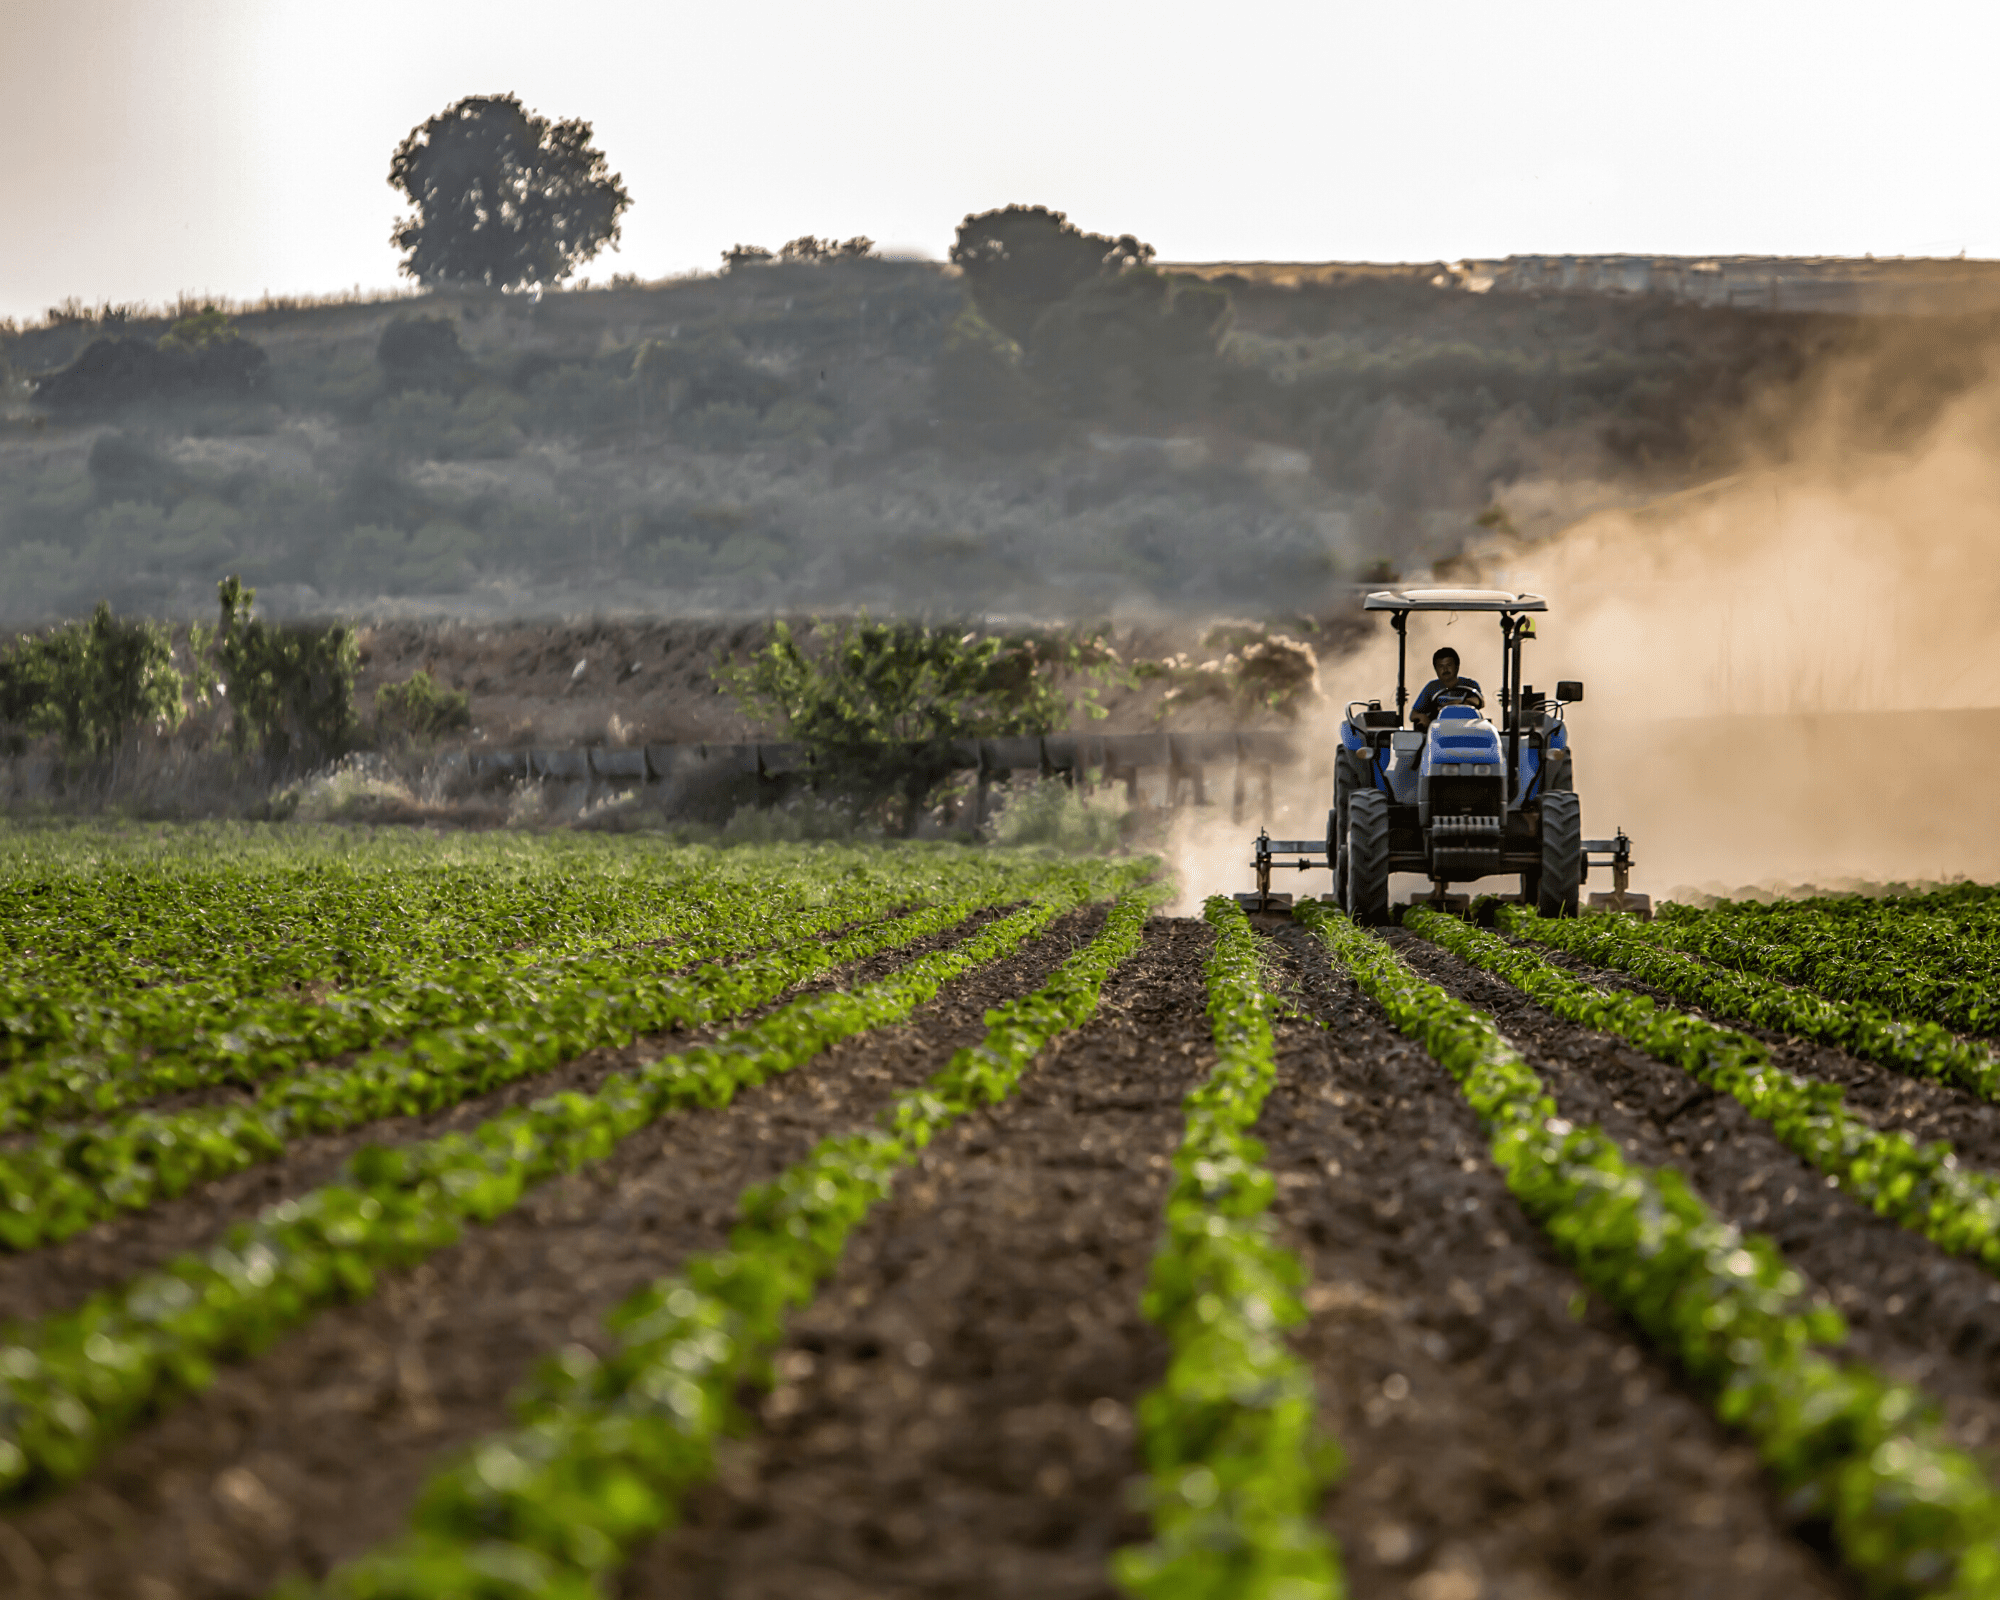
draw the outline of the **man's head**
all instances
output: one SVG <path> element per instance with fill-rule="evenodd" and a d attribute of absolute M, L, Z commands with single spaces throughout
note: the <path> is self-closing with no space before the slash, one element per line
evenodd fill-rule
<path fill-rule="evenodd" d="M 1458 653 L 1450 647 L 1441 647 L 1433 654 L 1433 665 L 1435 674 L 1440 684 L 1445 687 L 1451 686 L 1458 676 L 1460 663 Z"/>

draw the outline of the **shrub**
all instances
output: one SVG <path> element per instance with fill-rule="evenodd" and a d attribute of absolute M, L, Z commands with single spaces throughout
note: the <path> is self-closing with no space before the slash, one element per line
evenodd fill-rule
<path fill-rule="evenodd" d="M 0 722 L 6 742 L 18 750 L 28 736 L 54 733 L 68 758 L 114 757 L 130 734 L 145 723 L 176 726 L 184 714 L 184 678 L 174 662 L 171 632 L 165 625 L 114 618 L 108 602 L 100 602 L 88 623 L 70 623 L 39 636 L 24 636 L 0 660 Z"/>
<path fill-rule="evenodd" d="M 856 622 L 815 626 L 820 647 L 809 651 L 781 621 L 764 647 L 741 664 L 725 659 L 715 675 L 755 719 L 782 727 L 812 753 L 817 782 L 863 808 L 900 806 L 904 828 L 913 828 L 932 789 L 966 763 L 959 740 L 1047 733 L 1065 721 L 1071 703 L 1062 681 L 1080 674 L 1100 682 L 1116 661 L 1093 637 L 1057 634 L 999 636 L 905 622 L 877 624 L 864 615 Z M 1079 700 L 1095 716 L 1094 681 Z"/>
<path fill-rule="evenodd" d="M 423 740 L 471 727 L 469 696 L 464 692 L 447 689 L 437 684 L 426 670 L 418 669 L 403 684 L 384 684 L 377 689 L 375 700 L 378 733 L 400 734 L 414 740 Z"/>
<path fill-rule="evenodd" d="M 232 574 L 217 586 L 221 615 L 213 654 L 231 716 L 230 738 L 239 755 L 256 750 L 274 765 L 316 765 L 344 754 L 353 744 L 359 726 L 353 704 L 359 653 L 358 640 L 348 626 L 272 625 L 250 614 L 255 592 Z"/>

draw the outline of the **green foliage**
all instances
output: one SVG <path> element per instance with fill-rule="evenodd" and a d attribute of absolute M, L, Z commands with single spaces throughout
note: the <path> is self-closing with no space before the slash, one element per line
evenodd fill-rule
<path fill-rule="evenodd" d="M 1129 235 L 1116 237 L 1086 233 L 1069 222 L 1065 214 L 1042 207 L 1012 206 L 966 217 L 961 223 L 948 257 L 960 270 L 984 319 L 1019 343 L 1027 343 L 1037 321 L 1048 308 L 1085 284 L 1118 274 L 1152 259 L 1154 249 Z"/>
<path fill-rule="evenodd" d="M 174 322 L 167 333 L 159 340 L 157 348 L 161 351 L 195 353 L 237 341 L 240 335 L 232 320 L 212 303 L 207 303 L 199 312 L 185 316 Z"/>
<path fill-rule="evenodd" d="M 1700 922 L 1662 922 L 1649 927 L 1613 917 L 1555 924 L 1505 907 L 1500 914 L 1511 931 L 1603 965 L 1615 967 L 1717 1016 L 1810 1038 L 1906 1073 L 1952 1083 L 1988 1101 L 2000 1101 L 2000 1063 L 1986 1044 L 1958 1038 L 1936 1021 L 1912 1020 L 1864 1000 L 1833 999 L 1771 978 L 1712 964 L 1673 946 L 1695 946 L 1735 965 L 1758 964 L 1802 979 L 1824 968 L 1850 988 L 1885 995 L 1898 1004 L 1978 1017 L 1991 1016 L 1994 988 L 1978 950 L 1977 929 L 1968 926 L 1948 964 L 1941 950 L 1925 958 L 1908 950 L 1876 973 L 1856 972 L 1843 950 L 1783 949 Z M 1857 932 L 1852 941 L 1867 947 L 1867 935 Z"/>
<path fill-rule="evenodd" d="M 1002 332 L 968 304 L 947 330 L 933 373 L 933 390 L 940 415 L 946 423 L 1015 430 L 998 443 L 1014 442 L 1025 448 L 1050 441 L 1050 411 L 1022 369 L 1023 354 L 1019 343 Z"/>
<path fill-rule="evenodd" d="M 1514 1195 L 1588 1284 L 1677 1363 L 1710 1398 L 1720 1419 L 1752 1437 L 1794 1516 L 1826 1520 L 1840 1556 L 1875 1595 L 1937 1593 L 1970 1599 L 2000 1590 L 2000 1498 L 1979 1462 L 1950 1442 L 1932 1399 L 1855 1361 L 1827 1355 L 1847 1337 L 1844 1320 L 1829 1306 L 1812 1298 L 1769 1238 L 1745 1234 L 1716 1217 L 1677 1171 L 1636 1168 L 1597 1127 L 1578 1129 L 1562 1118 L 1539 1079 L 1486 1016 L 1417 978 L 1381 940 L 1309 901 L 1295 913 L 1328 946 L 1401 1031 L 1417 1040 L 1456 1080 L 1488 1131 L 1493 1156 Z"/>
<path fill-rule="evenodd" d="M 427 671 L 418 668 L 403 684 L 383 684 L 376 691 L 377 730 L 421 741 L 471 727 L 469 696 L 465 692 L 446 689 L 436 684 Z"/>
<path fill-rule="evenodd" d="M 1918 1145 L 1903 1132 L 1882 1134 L 1847 1112 L 1839 1086 L 1787 1073 L 1770 1063 L 1768 1047 L 1751 1037 L 1657 1005 L 1648 996 L 1606 992 L 1555 967 L 1538 955 L 1453 919 L 1420 911 L 1405 920 L 1414 930 L 1515 985 L 1558 1016 L 1626 1039 L 1647 1053 L 1683 1069 L 1705 1086 L 1730 1095 L 1769 1126 L 1782 1143 L 1878 1213 L 1926 1236 L 1942 1248 L 2000 1271 L 2000 1177 L 1961 1169 L 1949 1143 Z M 1512 930 L 1533 936 L 1543 919 L 1517 913 L 1508 919 Z"/>
<path fill-rule="evenodd" d="M 497 1569 L 522 1575 L 519 1593 L 592 1596 L 638 1543 L 672 1520 L 683 1492 L 713 1472 L 715 1443 L 739 1423 L 738 1396 L 743 1386 L 769 1383 L 768 1363 L 792 1308 L 806 1303 L 834 1269 L 853 1230 L 936 1134 L 970 1112 L 1005 1100 L 1048 1041 L 1092 1016 L 1105 978 L 1139 946 L 1148 907 L 1144 894 L 1121 900 L 1092 944 L 1065 962 L 1042 990 L 989 1011 L 986 1037 L 959 1052 L 922 1087 L 898 1097 L 870 1131 L 823 1140 L 805 1160 L 744 1194 L 727 1249 L 698 1256 L 621 1304 L 606 1319 L 609 1349 L 602 1359 L 574 1345 L 550 1358 L 516 1401 L 517 1428 L 481 1441 L 435 1475 L 420 1494 L 408 1536 L 335 1572 L 324 1593 L 351 1600 L 412 1600 L 433 1595 L 490 1592 L 486 1576 Z M 830 995 L 790 1009 L 811 1014 L 809 1049 L 861 1028 L 898 1020 L 950 973 L 1003 956 L 1040 932 L 1074 897 L 1063 893 L 996 923 L 959 951 L 940 953 L 855 996 Z M 799 1057 L 794 1047 L 762 1070 L 781 1070 Z M 664 1076 L 689 1072 L 671 1060 L 649 1069 Z"/>
<path fill-rule="evenodd" d="M 399 270 L 423 284 L 479 284 L 491 288 L 560 282 L 619 236 L 621 216 L 632 200 L 592 140 L 591 125 L 577 118 L 553 123 L 525 110 L 514 95 L 466 97 L 412 131 L 395 151 L 388 180 L 416 209 L 392 234 L 392 242 L 405 253 Z"/>
<path fill-rule="evenodd" d="M 185 680 L 175 663 L 171 630 L 163 625 L 114 617 L 108 603 L 100 602 L 88 623 L 69 623 L 41 635 L 24 635 L 0 657 L 0 729 L 17 750 L 27 738 L 53 732 L 70 759 L 113 756 L 135 730 L 143 726 L 175 727 L 184 715 Z"/>
<path fill-rule="evenodd" d="M 269 624 L 251 614 L 255 592 L 233 575 L 218 583 L 220 622 L 215 639 L 215 659 L 232 716 L 230 734 L 238 754 L 256 750 L 275 766 L 312 765 L 336 758 L 351 747 L 359 728 L 354 702 L 360 643 L 352 630 L 341 623 L 320 627 Z"/>
<path fill-rule="evenodd" d="M 774 625 L 769 641 L 744 663 L 724 661 L 715 674 L 753 719 L 782 730 L 811 751 L 820 787 L 869 807 L 899 797 L 910 824 L 937 783 L 967 762 L 956 741 L 1047 733 L 1063 725 L 1072 704 L 1064 686 L 1082 676 L 1086 686 L 1076 702 L 1087 714 L 1104 715 L 1094 702 L 1095 686 L 1115 669 L 1115 658 L 1093 635 L 984 635 L 910 622 L 877 623 L 864 616 L 856 622 L 816 625 L 816 648 L 808 649 L 782 621 Z"/>
<path fill-rule="evenodd" d="M 1165 1236 L 1155 1256 L 1142 1309 L 1169 1338 L 1172 1354 L 1165 1381 L 1137 1409 L 1155 1540 L 1119 1551 L 1112 1566 L 1121 1588 L 1150 1600 L 1337 1600 L 1345 1591 L 1337 1554 L 1318 1520 L 1319 1499 L 1340 1468 L 1340 1452 L 1316 1427 L 1313 1376 L 1283 1337 L 1306 1316 L 1296 1292 L 1305 1275 L 1297 1258 L 1280 1243 L 1267 1211 L 1275 1189 L 1261 1143 L 1249 1136 L 1276 1074 L 1269 1002 L 1258 971 L 1258 941 L 1236 903 L 1218 896 L 1206 904 L 1217 937 L 1207 969 L 1208 1007 L 1218 1054 L 1214 1073 L 1186 1097 L 1187 1123 L 1167 1204 Z"/>
<path fill-rule="evenodd" d="M 0 1241 L 18 1250 L 62 1238 L 121 1209 L 142 1209 L 199 1183 L 274 1158 L 298 1133 L 339 1131 L 388 1117 L 432 1112 L 527 1074 L 548 1071 L 580 1051 L 764 1003 L 827 966 L 948 926 L 979 906 L 960 901 L 823 946 L 814 937 L 826 925 L 812 918 L 801 919 L 807 931 L 768 955 L 730 969 L 705 969 L 688 979 L 662 979 L 652 953 L 574 961 L 555 974 L 518 975 L 504 963 L 498 970 L 452 970 L 449 986 L 405 999 L 400 988 L 382 999 L 346 1005 L 326 1021 L 298 1016 L 305 1002 L 269 1002 L 241 1007 L 238 1028 L 273 1018 L 283 1032 L 232 1036 L 236 1048 L 197 1047 L 211 1071 L 142 1071 L 131 1088 L 204 1080 L 264 1081 L 251 1106 L 205 1107 L 178 1113 L 139 1112 L 79 1128 L 57 1127 L 20 1151 L 0 1156 Z M 391 1021 L 422 1044 L 405 1051 L 377 1043 L 344 1067 L 306 1070 L 318 1056 L 355 1048 Z M 606 1000 L 605 985 L 616 985 L 618 999 Z"/>
<path fill-rule="evenodd" d="M 832 858 L 807 915 L 736 925 L 740 907 L 691 882 L 670 908 L 683 930 L 718 956 L 789 933 L 788 943 L 736 967 L 705 966 L 688 977 L 659 979 L 656 953 L 642 975 L 571 960 L 511 1000 L 519 1010 L 477 1026 L 427 1029 L 408 1053 L 376 1051 L 329 1096 L 323 1071 L 258 1096 L 266 1142 L 282 1139 L 284 1127 L 332 1127 L 446 1103 L 636 1032 L 726 1017 L 771 1000 L 812 974 L 926 937 L 983 905 L 1029 895 L 1035 903 L 957 947 L 925 957 L 880 983 L 808 997 L 727 1038 L 615 1075 L 593 1094 L 564 1094 L 505 1112 L 475 1129 L 420 1143 L 361 1151 L 338 1184 L 272 1208 L 211 1251 L 10 1335 L 0 1349 L 0 1493 L 74 1476 L 131 1422 L 175 1394 L 208 1382 L 214 1360 L 257 1348 L 328 1301 L 368 1293 L 379 1270 L 410 1264 L 453 1240 L 464 1221 L 485 1221 L 514 1206 L 529 1185 L 607 1154 L 617 1141 L 670 1111 L 727 1104 L 737 1089 L 793 1067 L 847 1034 L 900 1020 L 956 973 L 1008 953 L 1069 907 L 1131 879 L 1136 870 L 956 865 L 957 886 L 980 884 L 979 892 L 876 924 L 829 945 L 811 936 L 855 917 L 830 887 L 854 882 Z M 156 1119 L 165 1137 L 128 1165 L 104 1159 L 112 1140 L 72 1148 L 77 1168 L 127 1200 L 163 1151 L 174 1151 L 176 1181 L 192 1181 L 211 1148 L 255 1119 Z M 935 853 L 902 856 L 868 886 L 877 908 L 917 890 Z M 67 1195 L 45 1193 L 50 1209 L 87 1202 L 73 1182 Z"/>
<path fill-rule="evenodd" d="M 1988 887 L 1960 885 L 1924 893 L 1877 898 L 1842 896 L 1773 903 L 1726 902 L 1701 910 L 1670 905 L 1650 935 L 1659 943 L 1716 961 L 1723 966 L 1810 988 L 1826 996 L 1915 1024 L 1932 1023 L 1983 1035 L 2000 1032 L 2000 895 Z"/>
<path fill-rule="evenodd" d="M 870 258 L 875 252 L 875 241 L 865 236 L 855 236 L 843 241 L 804 235 L 788 241 L 780 248 L 777 258 L 780 262 L 816 265 L 837 262 L 856 261 Z"/>

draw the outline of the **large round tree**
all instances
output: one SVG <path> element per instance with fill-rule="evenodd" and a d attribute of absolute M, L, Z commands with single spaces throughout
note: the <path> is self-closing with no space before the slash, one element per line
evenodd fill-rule
<path fill-rule="evenodd" d="M 619 175 L 610 173 L 604 154 L 593 147 L 591 124 L 576 118 L 554 123 L 526 110 L 515 95 L 466 97 L 411 132 L 395 152 L 389 180 L 416 208 L 392 233 L 392 242 L 406 254 L 400 270 L 424 284 L 479 284 L 498 288 L 559 282 L 619 235 L 619 218 L 631 202 Z"/>

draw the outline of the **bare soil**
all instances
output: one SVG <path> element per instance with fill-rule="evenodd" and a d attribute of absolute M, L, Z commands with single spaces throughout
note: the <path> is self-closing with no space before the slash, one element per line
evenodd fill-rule
<path fill-rule="evenodd" d="M 811 1600 L 930 1596 L 1110 1597 L 1106 1564 L 1113 1549 L 1146 1533 L 1121 1491 L 1135 1472 L 1132 1408 L 1164 1371 L 1165 1345 L 1138 1312 L 1183 1116 L 1179 1098 L 1213 1063 L 1201 981 L 1210 934 L 1202 923 L 1155 923 L 1145 947 L 1108 982 L 1094 1021 L 1047 1054 L 1006 1104 L 954 1127 L 858 1232 L 833 1283 L 794 1328 L 778 1366 L 784 1380 L 762 1401 L 763 1428 L 728 1460 L 720 1482 L 693 1501 L 684 1526 L 643 1553 L 626 1575 L 623 1596 Z"/>

